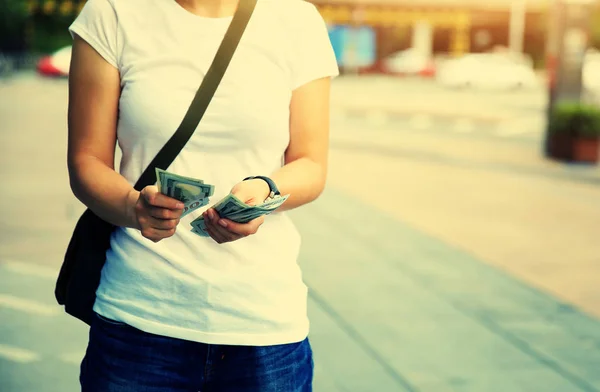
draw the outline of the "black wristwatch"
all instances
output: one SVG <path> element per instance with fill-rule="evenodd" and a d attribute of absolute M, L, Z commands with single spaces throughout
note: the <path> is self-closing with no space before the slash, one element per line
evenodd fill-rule
<path fill-rule="evenodd" d="M 274 181 L 268 177 L 264 176 L 252 176 L 245 178 L 243 181 L 254 179 L 260 179 L 264 181 L 268 184 L 270 191 L 268 198 L 273 198 L 276 196 L 280 195 L 280 192 L 276 185 Z"/>

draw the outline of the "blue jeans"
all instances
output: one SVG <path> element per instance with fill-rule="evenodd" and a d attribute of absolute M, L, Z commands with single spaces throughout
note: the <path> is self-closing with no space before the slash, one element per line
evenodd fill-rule
<path fill-rule="evenodd" d="M 308 338 L 301 342 L 289 344 L 261 347 L 243 346 L 210 345 L 149 334 L 124 324 L 96 315 L 90 329 L 90 338 L 86 354 L 81 366 L 80 380 L 83 392 L 272 392 L 312 392 L 313 367 L 312 351 Z"/>

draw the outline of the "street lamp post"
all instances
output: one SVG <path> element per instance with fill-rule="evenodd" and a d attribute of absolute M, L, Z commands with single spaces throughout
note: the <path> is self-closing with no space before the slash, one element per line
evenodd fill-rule
<path fill-rule="evenodd" d="M 527 7 L 527 0 L 512 0 L 510 10 L 509 47 L 511 52 L 516 53 L 522 53 L 524 48 L 524 42 Z"/>

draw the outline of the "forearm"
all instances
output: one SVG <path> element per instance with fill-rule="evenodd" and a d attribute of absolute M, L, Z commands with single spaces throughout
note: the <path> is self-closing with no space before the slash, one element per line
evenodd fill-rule
<path fill-rule="evenodd" d="M 323 191 L 326 180 L 326 170 L 322 165 L 315 162 L 308 158 L 300 158 L 285 165 L 270 176 L 276 184 L 282 195 L 290 194 L 288 200 L 276 211 L 281 211 L 290 210 L 311 202 L 317 199 Z"/>
<path fill-rule="evenodd" d="M 99 217 L 117 226 L 126 227 L 137 227 L 134 207 L 140 193 L 135 191 L 125 178 L 97 158 L 90 156 L 82 156 L 69 163 L 69 170 L 71 187 L 76 197 Z"/>

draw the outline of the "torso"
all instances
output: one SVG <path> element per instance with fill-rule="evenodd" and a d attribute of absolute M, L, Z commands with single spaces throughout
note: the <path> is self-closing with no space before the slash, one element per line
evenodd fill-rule
<path fill-rule="evenodd" d="M 191 233 L 190 222 L 202 213 L 201 209 L 181 219 L 176 235 L 154 245 L 134 229 L 119 229 L 113 235 L 95 306 L 96 312 L 152 333 L 207 343 L 263 345 L 301 341 L 309 331 L 306 313 L 306 291 L 297 262 L 300 238 L 294 226 L 285 213 L 275 213 L 268 217 L 256 235 L 232 243 L 220 245 Z M 237 182 L 250 175 L 268 175 L 282 166 L 284 153 L 289 142 L 289 107 L 292 90 L 292 62 L 289 25 L 311 5 L 299 0 L 259 0 L 251 20 L 226 73 L 199 127 L 169 170 L 178 174 L 202 179 L 216 187 L 210 205 L 224 197 Z M 171 0 L 111 0 L 119 21 L 117 44 L 122 89 L 118 128 L 118 143 L 122 151 L 121 173 L 133 184 L 180 123 L 217 50 L 232 18 L 209 19 L 193 15 Z"/>

